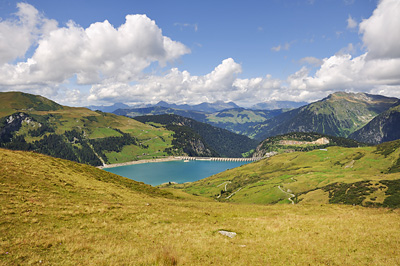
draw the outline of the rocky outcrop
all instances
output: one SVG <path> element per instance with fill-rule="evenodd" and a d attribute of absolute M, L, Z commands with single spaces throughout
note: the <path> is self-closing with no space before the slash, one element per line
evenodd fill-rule
<path fill-rule="evenodd" d="M 2 124 L 1 122 L 0 125 L 0 142 L 5 143 L 10 141 L 13 136 L 14 132 L 19 130 L 22 127 L 23 123 L 28 123 L 34 122 L 33 118 L 26 114 L 21 112 L 17 113 L 15 113 L 7 117 L 3 118 Z"/>
<path fill-rule="evenodd" d="M 200 139 L 191 139 L 193 140 L 189 140 L 187 144 L 187 147 L 184 148 L 184 152 L 188 154 L 190 156 L 209 157 L 214 156 L 215 154 L 215 152 L 208 148 L 204 142 Z"/>
<path fill-rule="evenodd" d="M 310 145 L 308 144 L 322 145 L 329 144 L 330 142 L 328 138 L 322 137 L 324 138 L 320 138 L 315 141 L 308 142 L 306 141 L 287 140 L 283 140 L 279 141 L 279 144 L 282 145 Z"/>

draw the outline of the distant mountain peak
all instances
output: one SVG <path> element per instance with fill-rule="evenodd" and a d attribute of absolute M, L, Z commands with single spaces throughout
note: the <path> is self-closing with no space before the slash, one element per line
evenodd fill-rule
<path fill-rule="evenodd" d="M 158 106 L 172 108 L 184 110 L 193 111 L 207 112 L 207 113 L 219 111 L 227 109 L 236 108 L 240 107 L 239 106 L 232 102 L 217 101 L 213 103 L 204 102 L 196 105 L 182 104 L 174 104 L 168 103 L 164 101 L 160 101 L 154 106 Z"/>
<path fill-rule="evenodd" d="M 102 106 L 98 106 L 90 105 L 92 106 L 87 106 L 87 108 L 93 110 L 93 111 L 98 110 L 103 111 L 101 112 L 106 112 L 111 113 L 118 109 L 120 109 L 129 108 L 130 106 L 123 103 L 115 103 L 112 105 L 108 106 L 100 105 Z"/>
<path fill-rule="evenodd" d="M 256 110 L 267 110 L 286 109 L 300 108 L 299 107 L 309 104 L 307 102 L 303 102 L 285 101 L 280 101 L 270 100 L 272 101 L 267 101 L 253 105 L 251 108 L 251 109 Z"/>
<path fill-rule="evenodd" d="M 364 126 L 376 116 L 392 107 L 398 100 L 397 98 L 385 97 L 385 96 L 362 93 L 336 92 L 319 101 L 311 103 L 307 105 L 287 112 L 270 119 L 263 125 L 257 125 L 255 138 L 262 140 L 269 136 L 273 136 L 293 132 L 314 132 L 336 136 L 346 137 Z"/>
<path fill-rule="evenodd" d="M 326 98 L 322 99 L 322 101 L 327 99 L 334 100 L 342 100 L 340 99 L 354 100 L 366 102 L 371 102 L 376 101 L 380 99 L 382 99 L 386 100 L 391 99 L 395 101 L 398 98 L 392 97 L 388 97 L 380 95 L 377 95 L 360 92 L 350 92 L 338 91 L 340 92 L 335 92 L 327 96 Z"/>

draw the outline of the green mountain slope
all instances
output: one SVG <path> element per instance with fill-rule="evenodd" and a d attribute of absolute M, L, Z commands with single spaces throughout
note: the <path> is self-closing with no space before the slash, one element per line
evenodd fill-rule
<path fill-rule="evenodd" d="M 205 123 L 197 122 L 196 120 L 176 115 L 154 115 L 150 116 L 146 116 L 136 117 L 135 119 L 146 124 L 150 122 L 166 125 L 166 128 L 175 132 L 175 139 L 181 143 L 183 143 L 179 146 L 194 146 L 187 140 L 194 138 L 192 137 L 188 138 L 188 136 L 198 135 L 209 148 L 215 151 L 214 156 L 231 157 L 242 157 L 242 154 L 247 153 L 258 145 L 258 141 L 249 138 L 245 136 L 236 134 L 224 129 L 218 128 Z"/>
<path fill-rule="evenodd" d="M 154 107 L 139 108 L 123 109 L 119 109 L 113 112 L 114 114 L 126 116 L 133 118 L 137 117 L 138 116 L 150 115 L 154 115 L 173 114 L 189 118 L 194 119 L 200 122 L 205 122 L 207 117 L 207 113 L 198 111 L 189 110 L 185 110 L 168 107 L 160 106 L 152 106 Z"/>
<path fill-rule="evenodd" d="M 35 153 L 0 149 L 0 265 L 201 265 L 297 265 L 318 264 L 343 265 L 397 265 L 400 260 L 400 252 L 398 247 L 400 236 L 399 211 L 380 208 L 364 208 L 349 206 L 329 205 L 279 205 L 269 206 L 219 203 L 199 197 L 190 196 L 179 191 L 173 191 L 173 195 L 167 191 L 158 189 L 88 166 Z M 238 233 L 232 238 L 219 234 L 220 229 Z"/>
<path fill-rule="evenodd" d="M 58 157 L 93 165 L 100 165 L 104 163 L 113 163 L 144 159 L 170 155 L 165 150 L 172 147 L 173 132 L 160 128 L 155 128 L 149 125 L 145 125 L 133 119 L 112 114 L 92 111 L 88 109 L 62 106 L 43 97 L 19 92 L 11 92 L 9 93 L 0 93 L 0 132 L 0 147 L 12 149 L 31 150 Z"/>
<path fill-rule="evenodd" d="M 314 201 L 316 203 L 341 202 L 341 203 L 379 206 L 400 207 L 400 140 L 373 147 L 351 148 L 335 147 L 307 152 L 296 152 L 277 155 L 263 160 L 236 168 L 196 182 L 175 186 L 182 188 L 189 193 L 206 196 L 222 201 L 254 203 L 290 203 L 291 201 L 304 202 Z M 333 191 L 350 185 L 360 194 L 339 200 L 339 195 Z"/>
<path fill-rule="evenodd" d="M 256 126 L 250 129 L 247 134 L 252 136 L 256 139 L 262 140 L 270 136 L 274 136 L 292 132 L 315 132 L 335 136 L 347 137 L 355 131 L 361 128 L 379 114 L 387 110 L 397 102 L 398 98 L 392 98 L 376 95 L 371 95 L 363 93 L 353 93 L 337 92 L 320 101 L 284 113 L 268 120 L 264 123 Z"/>
<path fill-rule="evenodd" d="M 173 114 L 193 119 L 197 121 L 209 124 L 213 126 L 223 128 L 238 134 L 246 135 L 248 131 L 248 128 L 259 124 L 271 118 L 283 113 L 283 109 L 273 110 L 252 110 L 241 108 L 233 108 L 220 111 L 217 111 L 210 113 L 192 110 L 184 110 L 175 108 L 159 106 L 152 107 L 127 109 L 119 109 L 113 112 L 118 115 L 122 115 L 134 118 L 138 116 L 151 115 Z"/>
<path fill-rule="evenodd" d="M 349 137 L 350 138 L 360 141 L 373 144 L 378 144 L 383 142 L 396 140 L 400 138 L 400 102 L 393 107 L 386 111 L 380 114 L 372 120 L 366 125 L 362 128 L 351 134 Z"/>
<path fill-rule="evenodd" d="M 0 92 L 0 117 L 2 117 L 13 114 L 16 110 L 23 111 L 28 111 L 32 110 L 39 111 L 49 111 L 62 110 L 64 107 L 44 97 L 20 92 Z"/>
<path fill-rule="evenodd" d="M 283 113 L 283 109 L 273 110 L 252 110 L 241 108 L 234 109 L 230 109 L 206 115 L 208 116 L 205 122 L 211 125 L 229 130 L 235 133 L 245 135 L 251 137 L 247 133 L 249 128 L 264 122 L 268 119 L 272 118 L 278 115 Z"/>

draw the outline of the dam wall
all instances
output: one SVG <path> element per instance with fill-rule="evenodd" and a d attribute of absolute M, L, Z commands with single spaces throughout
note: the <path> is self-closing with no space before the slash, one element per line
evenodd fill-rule
<path fill-rule="evenodd" d="M 179 156 L 173 158 L 180 160 L 185 160 L 192 161 L 190 160 L 207 161 L 226 161 L 235 162 L 252 161 L 257 161 L 263 159 L 262 157 L 256 158 L 231 158 L 213 157 L 191 157 L 183 156 Z"/>

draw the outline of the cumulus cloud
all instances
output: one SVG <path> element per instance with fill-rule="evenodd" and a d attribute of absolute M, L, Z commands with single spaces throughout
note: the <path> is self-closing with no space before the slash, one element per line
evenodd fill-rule
<path fill-rule="evenodd" d="M 107 101 L 108 99 L 123 100 L 132 102 L 139 98 L 143 101 L 150 102 L 157 102 L 161 100 L 178 103 L 191 103 L 212 102 L 220 100 L 225 101 L 233 101 L 247 105 L 254 103 L 266 98 L 275 90 L 280 88 L 280 81 L 272 79 L 269 75 L 263 78 L 245 79 L 240 79 L 236 76 L 242 72 L 241 65 L 235 62 L 231 57 L 224 60 L 211 72 L 203 76 L 196 76 L 192 75 L 187 71 L 180 71 L 176 68 L 171 69 L 165 76 L 148 76 L 140 80 L 137 84 L 131 85 L 124 83 L 106 83 L 93 86 L 90 92 L 89 100 L 94 101 Z"/>
<path fill-rule="evenodd" d="M 400 27 L 400 2 L 396 0 L 382 0 L 378 5 L 371 17 L 362 21 L 359 26 L 364 46 L 367 52 L 357 57 L 352 57 L 351 53 L 355 51 L 354 45 L 350 44 L 331 57 L 324 59 L 322 65 L 313 76 L 309 76 L 309 70 L 305 67 L 292 75 L 289 76 L 287 80 L 288 88 L 298 95 L 303 95 L 304 99 L 311 99 L 318 96 L 340 90 L 351 91 L 366 91 L 372 93 L 380 93 L 390 96 L 400 97 L 400 45 Z"/>
<path fill-rule="evenodd" d="M 11 38 L 13 43 L 19 38 L 25 38 L 23 47 L 14 50 L 11 44 L 5 43 L 1 49 L 0 59 L 9 61 L 16 57 L 22 57 L 36 40 L 37 47 L 31 58 L 15 64 L 5 63 L 0 68 L 0 86 L 12 86 L 45 84 L 49 85 L 60 84 L 75 76 L 78 84 L 94 84 L 106 81 L 130 82 L 143 75 L 143 71 L 153 62 L 157 62 L 162 66 L 190 52 L 186 46 L 163 35 L 161 30 L 156 23 L 145 15 L 128 15 L 124 24 L 116 28 L 107 21 L 94 23 L 85 29 L 71 21 L 64 27 L 55 27 L 56 22 L 45 19 L 32 5 L 19 3 L 18 8 L 17 19 L 6 21 L 1 24 L 0 31 L 4 39 Z M 25 36 L 14 29 L 21 29 L 30 33 Z"/>
<path fill-rule="evenodd" d="M 45 35 L 49 32 L 57 27 L 57 21 L 47 19 L 32 6 L 25 3 L 17 3 L 18 11 L 15 15 L 15 17 L 4 21 L 0 21 L 0 64 L 11 62 L 18 58 L 23 58 L 30 47 L 35 44 L 41 35 Z"/>
<path fill-rule="evenodd" d="M 111 25 L 108 21 L 98 22 L 84 28 L 71 21 L 62 27 L 57 26 L 57 22 L 47 19 L 29 4 L 21 3 L 17 5 L 18 11 L 12 19 L 0 21 L 0 36 L 3 41 L 0 42 L 0 90 L 23 90 L 47 96 L 65 103 L 77 103 L 85 101 L 106 103 L 117 102 L 156 102 L 162 100 L 179 103 L 193 103 L 221 101 L 234 101 L 244 106 L 267 100 L 281 100 L 310 101 L 320 99 L 328 94 L 339 90 L 368 92 L 400 97 L 400 27 L 400 2 L 396 0 L 382 0 L 369 18 L 363 20 L 359 25 L 359 32 L 362 39 L 364 54 L 354 57 L 357 48 L 351 43 L 333 55 L 322 60 L 311 56 L 302 58 L 299 62 L 306 65 L 285 80 L 275 79 L 269 75 L 245 79 L 239 78 L 242 66 L 230 58 L 224 60 L 209 73 L 202 76 L 193 75 L 187 71 L 174 68 L 167 70 L 164 75 L 145 74 L 144 70 L 154 63 L 158 63 L 162 67 L 190 52 L 186 46 L 163 35 L 156 23 L 145 15 L 128 15 L 124 24 L 118 27 Z M 294 41 L 270 48 L 273 51 L 289 50 Z M 350 15 L 347 22 L 349 28 L 356 28 L 355 21 Z M 79 91 L 80 87 L 90 88 L 90 92 Z M 77 89 L 71 89 L 75 84 Z"/>
<path fill-rule="evenodd" d="M 368 57 L 372 59 L 379 58 L 399 58 L 400 56 L 400 14 L 400 1 L 396 0 L 385 0 L 380 2 L 378 6 L 374 11 L 371 17 L 362 21 L 359 26 L 361 35 L 363 33 L 363 42 L 368 51 Z"/>

